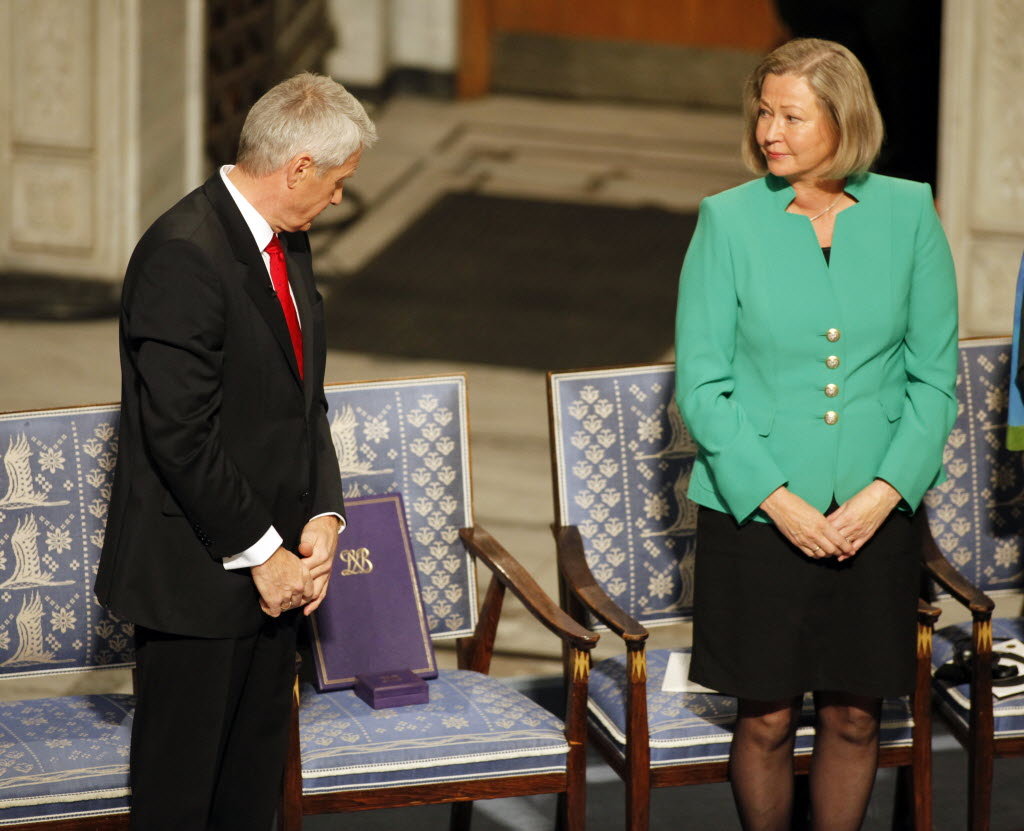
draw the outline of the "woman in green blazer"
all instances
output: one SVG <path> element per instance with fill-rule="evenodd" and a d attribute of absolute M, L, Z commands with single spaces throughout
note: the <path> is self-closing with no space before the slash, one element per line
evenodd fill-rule
<path fill-rule="evenodd" d="M 829 41 L 802 39 L 785 44 L 766 58 L 748 80 L 745 157 L 764 177 L 704 200 L 682 271 L 677 321 L 677 401 L 699 448 L 688 493 L 700 506 L 692 679 L 740 699 L 730 761 L 730 777 L 744 829 L 788 829 L 792 798 L 792 751 L 801 694 L 814 690 L 818 716 L 811 780 L 815 829 L 859 829 L 875 777 L 881 698 L 908 693 L 913 685 L 918 568 L 909 516 L 928 488 L 942 480 L 942 451 L 956 414 L 957 303 L 952 258 L 927 185 L 867 173 L 880 148 L 883 127 L 863 67 L 847 49 Z"/>

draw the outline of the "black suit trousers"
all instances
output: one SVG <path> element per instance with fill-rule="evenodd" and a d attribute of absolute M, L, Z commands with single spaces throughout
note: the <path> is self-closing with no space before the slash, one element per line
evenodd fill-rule
<path fill-rule="evenodd" d="M 236 638 L 198 638 L 168 634 L 136 626 L 136 646 L 138 707 L 133 724 L 130 767 L 132 793 L 131 824 L 133 831 L 269 831 L 280 796 L 295 667 L 296 634 L 301 614 L 295 609 L 276 619 L 267 618 L 257 634 Z"/>

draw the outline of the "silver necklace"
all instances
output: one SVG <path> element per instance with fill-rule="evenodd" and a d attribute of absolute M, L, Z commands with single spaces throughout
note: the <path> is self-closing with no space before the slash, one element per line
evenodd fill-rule
<path fill-rule="evenodd" d="M 844 193 L 841 191 L 834 201 L 819 213 L 809 218 L 812 223 L 831 211 L 838 204 Z"/>

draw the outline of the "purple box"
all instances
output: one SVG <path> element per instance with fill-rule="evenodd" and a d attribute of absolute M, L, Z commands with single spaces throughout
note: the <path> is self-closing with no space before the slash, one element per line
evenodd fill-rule
<path fill-rule="evenodd" d="M 310 618 L 312 647 L 317 687 L 320 692 L 353 687 L 357 675 L 374 675 L 402 668 L 427 679 L 437 676 L 432 640 L 420 598 L 414 557 L 401 497 L 398 493 L 346 499 L 347 527 L 339 537 L 334 569 L 324 602 Z"/>
<path fill-rule="evenodd" d="M 379 709 L 416 704 L 429 703 L 429 689 L 425 680 L 408 669 L 402 669 L 386 672 L 357 675 L 354 690 L 356 695 L 374 709 Z"/>

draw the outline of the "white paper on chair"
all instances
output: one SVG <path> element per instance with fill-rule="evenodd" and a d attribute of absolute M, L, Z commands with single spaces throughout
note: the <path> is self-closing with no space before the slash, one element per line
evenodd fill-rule
<path fill-rule="evenodd" d="M 717 692 L 688 679 L 691 653 L 674 652 L 670 653 L 661 691 L 670 692 L 701 693 L 713 693 Z"/>

